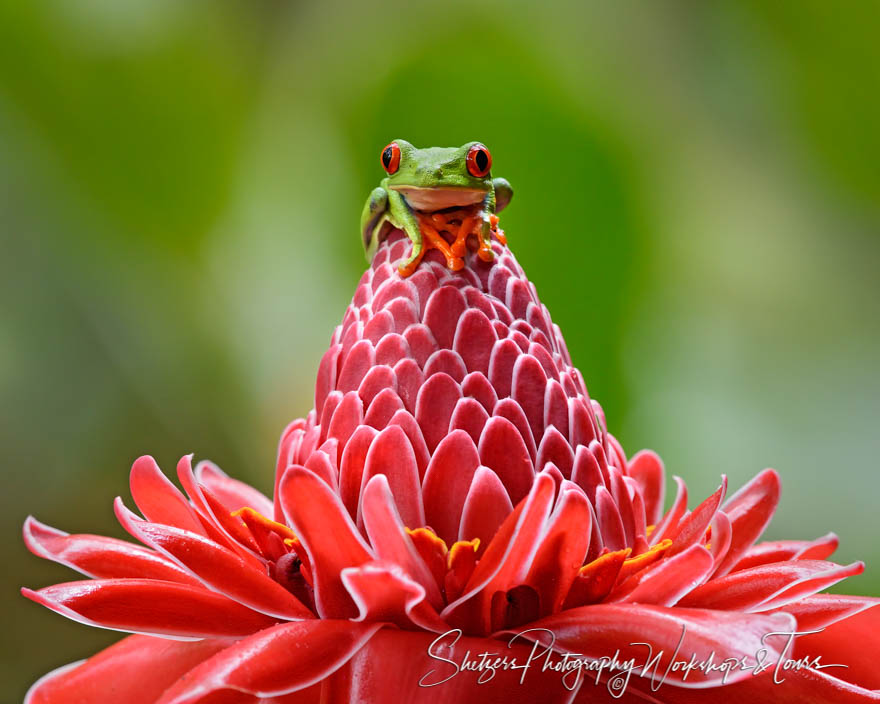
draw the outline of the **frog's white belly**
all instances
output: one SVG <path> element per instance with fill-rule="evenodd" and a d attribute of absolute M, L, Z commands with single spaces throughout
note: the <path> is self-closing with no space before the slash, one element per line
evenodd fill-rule
<path fill-rule="evenodd" d="M 398 191 L 412 208 L 423 211 L 434 211 L 454 207 L 463 207 L 480 203 L 486 198 L 487 191 L 477 189 L 457 188 L 425 188 L 409 186 L 391 186 L 394 190 Z"/>

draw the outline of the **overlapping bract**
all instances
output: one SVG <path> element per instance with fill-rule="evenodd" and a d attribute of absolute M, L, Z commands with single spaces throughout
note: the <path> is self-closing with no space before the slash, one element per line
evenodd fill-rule
<path fill-rule="evenodd" d="M 314 411 L 287 427 L 280 442 L 274 502 L 205 462 L 192 469 L 186 456 L 177 467 L 183 495 L 147 457 L 133 466 L 130 490 L 143 519 L 117 501 L 116 514 L 127 531 L 147 547 L 95 536 L 70 536 L 28 519 L 24 539 L 35 554 L 64 563 L 92 579 L 24 593 L 36 601 L 83 623 L 139 633 L 76 667 L 50 674 L 32 689 L 29 703 L 118 701 L 106 695 L 115 663 L 126 667 L 127 702 L 310 701 L 377 701 L 406 692 L 406 701 L 503 701 L 513 696 L 548 701 L 607 699 L 607 691 L 586 680 L 573 694 L 554 673 L 504 673 L 485 686 L 463 673 L 436 687 L 420 687 L 418 682 L 441 662 L 427 653 L 437 637 L 447 662 L 486 648 L 527 659 L 544 628 L 555 633 L 555 650 L 599 658 L 616 650 L 642 657 L 637 642 L 665 652 L 659 666 L 663 672 L 679 644 L 679 657 L 752 657 L 765 646 L 773 658 L 783 656 L 785 638 L 765 639 L 767 633 L 831 628 L 802 640 L 809 651 L 851 665 L 852 676 L 807 668 L 790 674 L 784 686 L 745 671 L 729 674 L 726 695 L 787 701 L 866 701 L 879 698 L 871 689 L 880 686 L 864 658 L 840 633 L 870 631 L 876 622 L 872 599 L 815 594 L 863 568 L 860 562 L 845 567 L 826 560 L 838 544 L 833 534 L 810 542 L 757 543 L 779 499 L 779 476 L 767 469 L 729 498 L 724 479 L 717 491 L 689 511 L 685 482 L 664 512 L 664 470 L 658 457 L 647 450 L 627 459 L 569 358 L 562 336 L 508 249 L 496 243 L 493 266 L 472 258 L 461 272 L 451 273 L 429 258 L 405 281 L 393 270 L 406 245 L 398 233 L 380 247 L 319 367 Z M 652 693 L 646 680 L 631 683 L 628 697 L 641 692 L 657 701 L 694 701 L 723 678 L 669 673 L 664 687 Z M 452 628 L 464 634 L 453 644 L 441 636 Z M 394 678 L 384 677 L 380 662 L 394 663 Z M 508 639 L 528 629 L 509 650 Z"/>

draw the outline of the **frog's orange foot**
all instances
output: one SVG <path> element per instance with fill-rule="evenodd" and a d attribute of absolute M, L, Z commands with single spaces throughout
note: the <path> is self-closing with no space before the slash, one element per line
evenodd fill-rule
<path fill-rule="evenodd" d="M 464 266 L 464 260 L 460 257 L 454 257 L 454 258 L 447 260 L 447 267 L 452 271 L 460 271 Z"/>
<path fill-rule="evenodd" d="M 489 245 L 482 241 L 477 252 L 478 257 L 485 262 L 492 262 L 494 259 L 494 253 Z"/>
<path fill-rule="evenodd" d="M 497 215 L 493 214 L 489 216 L 489 219 L 491 231 L 502 245 L 507 245 L 507 240 L 506 235 L 502 229 L 498 227 L 499 218 Z"/>

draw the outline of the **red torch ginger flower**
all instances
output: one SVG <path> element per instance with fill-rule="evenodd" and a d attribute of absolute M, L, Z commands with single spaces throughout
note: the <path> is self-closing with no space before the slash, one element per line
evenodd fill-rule
<path fill-rule="evenodd" d="M 726 484 L 689 511 L 685 482 L 664 512 L 664 466 L 649 450 L 627 458 L 571 362 L 562 337 L 508 248 L 493 241 L 494 264 L 467 252 L 465 268 L 450 273 L 435 249 L 406 280 L 394 270 L 408 243 L 398 231 L 380 246 L 320 364 L 313 412 L 287 427 L 281 438 L 273 501 L 205 462 L 192 469 L 188 456 L 176 468 L 185 496 L 163 475 L 151 458 L 140 458 L 131 469 L 131 491 L 142 518 L 116 500 L 116 514 L 125 529 L 145 546 L 90 535 L 68 535 L 28 518 L 24 538 L 33 553 L 78 569 L 90 579 L 24 592 L 27 597 L 81 623 L 136 633 L 88 660 L 50 673 L 30 690 L 27 703 L 108 702 L 179 704 L 230 702 L 385 702 L 606 701 L 613 695 L 625 701 L 684 702 L 701 701 L 860 702 L 880 699 L 868 641 L 877 642 L 877 600 L 817 593 L 864 568 L 861 563 L 844 566 L 828 561 L 838 542 L 832 534 L 813 541 L 757 542 L 779 502 L 779 477 L 768 469 L 728 498 Z M 567 672 L 559 666 L 567 652 L 595 666 Z M 633 660 L 636 670 L 594 667 L 616 653 L 617 661 Z M 775 664 L 806 657 L 806 664 L 783 671 Z M 821 633 L 790 639 L 783 634 L 823 629 Z M 848 668 L 821 669 L 821 663 L 845 664 Z M 764 669 L 752 666 L 762 653 Z"/>

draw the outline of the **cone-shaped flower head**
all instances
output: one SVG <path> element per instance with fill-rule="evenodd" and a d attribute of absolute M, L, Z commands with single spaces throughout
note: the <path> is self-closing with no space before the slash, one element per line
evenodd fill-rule
<path fill-rule="evenodd" d="M 97 536 L 69 535 L 28 519 L 24 539 L 35 554 L 69 565 L 92 579 L 24 592 L 35 601 L 83 623 L 138 633 L 82 664 L 51 673 L 31 690 L 29 702 L 100 702 L 328 701 L 553 701 L 605 701 L 609 692 L 644 693 L 664 702 L 715 701 L 714 686 L 744 701 L 870 701 L 880 683 L 856 637 L 875 634 L 874 599 L 816 594 L 862 569 L 861 563 L 842 566 L 826 560 L 838 544 L 833 534 L 813 541 L 756 542 L 778 505 L 779 478 L 767 469 L 729 498 L 724 477 L 717 491 L 689 510 L 684 481 L 664 511 L 664 466 L 649 450 L 628 459 L 572 364 L 561 334 L 507 246 L 493 240 L 494 262 L 467 251 L 463 268 L 450 272 L 435 248 L 406 279 L 396 270 L 410 243 L 396 230 L 383 242 L 360 283 L 318 371 L 314 410 L 282 433 L 273 501 L 203 461 L 193 470 L 188 456 L 177 466 L 184 496 L 147 457 L 132 468 L 131 491 L 142 518 L 117 501 L 115 512 L 127 531 L 147 547 Z M 525 662 L 538 651 L 552 663 L 571 652 L 596 662 L 613 655 L 645 667 L 623 682 L 617 672 L 493 669 L 491 682 L 477 686 L 478 672 L 458 671 L 467 653 L 495 652 Z M 787 673 L 786 683 L 774 686 L 772 668 L 758 674 L 746 667 L 687 672 L 671 666 L 674 660 L 753 662 L 763 651 L 767 663 L 804 653 L 851 666 L 842 672 L 807 667 Z M 122 698 L 95 694 L 126 671 Z M 772 634 L 826 628 L 826 632 L 794 641 Z"/>

